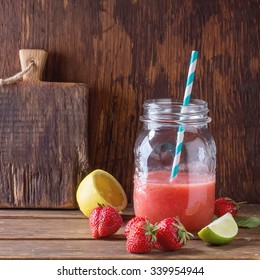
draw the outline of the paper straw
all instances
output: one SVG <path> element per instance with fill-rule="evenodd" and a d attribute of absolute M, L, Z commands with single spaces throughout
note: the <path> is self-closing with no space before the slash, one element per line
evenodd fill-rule
<path fill-rule="evenodd" d="M 191 56 L 188 74 L 185 90 L 182 107 L 181 110 L 181 114 L 183 114 L 186 112 L 187 108 L 186 106 L 190 103 L 190 100 L 192 89 L 194 79 L 197 60 L 198 56 L 198 52 L 196 51 L 192 51 Z M 180 158 L 183 142 L 184 136 L 185 126 L 180 126 L 178 130 L 177 137 L 175 152 L 175 154 L 172 168 L 171 173 L 171 180 L 175 178 L 177 176 L 179 168 Z"/>

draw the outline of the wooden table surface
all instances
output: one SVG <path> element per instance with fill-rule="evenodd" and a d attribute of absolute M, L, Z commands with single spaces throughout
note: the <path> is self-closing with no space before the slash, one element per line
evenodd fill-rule
<path fill-rule="evenodd" d="M 214 246 L 208 245 L 195 236 L 186 246 L 175 252 L 164 252 L 154 249 L 148 254 L 131 254 L 127 252 L 125 247 L 126 241 L 124 234 L 124 227 L 127 221 L 133 217 L 133 211 L 131 205 L 123 212 L 124 226 L 112 237 L 96 240 L 91 237 L 87 219 L 79 210 L 26 210 L 4 209 L 0 210 L 0 259 L 107 259 L 260 259 L 260 227 L 252 229 L 239 228 L 239 232 L 235 240 L 228 245 L 220 246 Z M 242 205 L 240 216 L 260 216 L 260 204 L 254 205 Z"/>

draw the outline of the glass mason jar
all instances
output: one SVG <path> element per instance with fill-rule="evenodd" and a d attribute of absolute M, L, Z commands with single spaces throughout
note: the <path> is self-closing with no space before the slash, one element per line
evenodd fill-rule
<path fill-rule="evenodd" d="M 182 103 L 171 99 L 152 99 L 145 101 L 143 106 L 144 112 L 140 119 L 143 123 L 143 127 L 136 140 L 134 149 L 135 157 L 134 192 L 133 198 L 135 215 L 148 217 L 152 223 L 158 222 L 165 218 L 178 216 L 188 231 L 196 232 L 211 222 L 214 214 L 215 188 L 216 146 L 213 138 L 208 129 L 207 124 L 212 120 L 208 115 L 208 107 L 206 101 L 195 99 L 191 99 L 190 104 L 182 107 Z M 176 177 L 172 175 L 174 159 L 177 153 L 176 148 L 180 143 L 181 136 L 183 136 L 181 149 L 178 148 L 179 152 L 178 171 Z"/>

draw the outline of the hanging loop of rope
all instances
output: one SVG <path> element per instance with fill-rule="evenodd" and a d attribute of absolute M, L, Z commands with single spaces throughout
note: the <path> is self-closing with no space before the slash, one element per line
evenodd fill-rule
<path fill-rule="evenodd" d="M 34 61 L 31 61 L 25 69 L 11 77 L 4 79 L 0 79 L 0 86 L 9 85 L 14 83 L 20 80 L 32 67 L 35 63 Z"/>

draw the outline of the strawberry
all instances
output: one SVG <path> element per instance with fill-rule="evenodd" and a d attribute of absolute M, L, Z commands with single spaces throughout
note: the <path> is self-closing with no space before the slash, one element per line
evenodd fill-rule
<path fill-rule="evenodd" d="M 215 207 L 214 214 L 218 217 L 222 216 L 227 213 L 231 213 L 234 218 L 239 210 L 239 204 L 242 204 L 246 202 L 240 202 L 238 203 L 228 197 L 221 197 L 215 200 Z"/>
<path fill-rule="evenodd" d="M 109 206 L 104 206 L 100 205 L 100 206 L 94 209 L 91 213 L 89 217 L 89 224 L 92 235 L 95 238 L 100 238 L 110 236 L 116 233 L 122 225 L 123 221 L 122 218 L 118 212 L 113 207 Z"/>
<path fill-rule="evenodd" d="M 133 218 L 127 222 L 124 233 L 127 238 L 132 228 L 134 228 L 136 226 L 141 226 L 141 224 L 145 225 L 147 220 L 150 221 L 144 217 L 135 217 Z"/>
<path fill-rule="evenodd" d="M 156 238 L 155 247 L 161 250 L 166 250 L 168 251 L 181 249 L 180 248 L 185 245 L 192 235 L 191 233 L 187 232 L 185 228 L 180 221 L 178 217 L 175 218 L 171 217 L 163 220 L 157 225 Z"/>
<path fill-rule="evenodd" d="M 127 237 L 126 248 L 128 252 L 132 253 L 136 253 L 143 254 L 147 253 L 152 250 L 152 245 L 155 239 L 155 233 L 156 227 L 155 227 L 148 221 L 144 222 L 142 221 L 138 221 L 132 229 L 128 232 Z"/>

